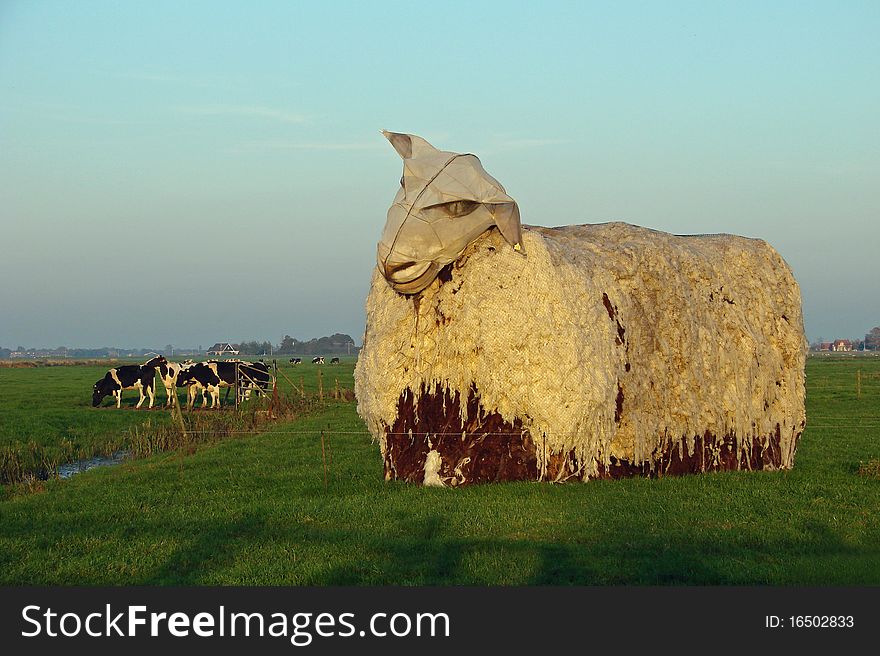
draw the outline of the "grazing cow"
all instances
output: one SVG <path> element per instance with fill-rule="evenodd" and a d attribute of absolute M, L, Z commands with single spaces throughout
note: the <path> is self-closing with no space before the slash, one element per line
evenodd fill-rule
<path fill-rule="evenodd" d="M 296 358 L 292 358 L 288 361 L 292 364 L 297 365 L 302 363 L 302 359 L 298 357 L 294 357 Z"/>
<path fill-rule="evenodd" d="M 172 401 L 175 397 L 175 389 L 177 385 L 177 380 L 181 371 L 195 364 L 191 359 L 183 363 L 178 363 L 165 361 L 158 366 L 157 370 L 166 392 L 166 406 L 172 405 Z"/>
<path fill-rule="evenodd" d="M 199 393 L 201 391 L 202 399 L 202 408 L 206 407 L 208 403 L 207 396 L 208 396 L 208 392 L 207 388 L 196 381 L 191 384 L 183 385 L 187 390 L 187 402 L 189 409 L 193 408 Z"/>
<path fill-rule="evenodd" d="M 312 364 L 321 364 L 321 365 L 325 364 L 323 356 L 318 356 L 312 359 Z"/>
<path fill-rule="evenodd" d="M 238 399 L 249 398 L 250 391 L 254 389 L 265 391 L 268 387 L 271 380 L 268 366 L 262 362 L 253 363 L 237 361 L 209 361 L 195 364 L 180 372 L 177 381 L 177 385 L 189 387 L 188 402 L 189 409 L 193 407 L 197 390 L 203 390 L 203 408 L 206 402 L 205 391 L 211 396 L 211 408 L 220 408 L 220 388 L 234 387 L 238 381 L 240 395 Z"/>
<path fill-rule="evenodd" d="M 261 361 L 254 363 L 249 363 L 245 362 L 239 363 L 239 375 L 238 373 L 240 400 L 248 400 L 252 390 L 256 390 L 258 394 L 265 393 L 269 386 L 272 379 L 268 365 Z"/>
<path fill-rule="evenodd" d="M 330 364 L 332 365 L 336 364 L 340 364 L 340 360 L 338 357 L 334 357 L 330 360 Z"/>
<path fill-rule="evenodd" d="M 163 356 L 158 356 L 141 365 L 126 365 L 110 369 L 101 380 L 97 381 L 93 388 L 93 407 L 98 407 L 105 397 L 112 394 L 116 399 L 117 408 L 121 408 L 121 395 L 123 390 L 137 389 L 140 395 L 139 401 L 136 408 L 140 408 L 148 395 L 149 399 L 149 408 L 153 408 L 155 393 L 155 380 L 156 368 L 167 362 Z"/>
<path fill-rule="evenodd" d="M 188 397 L 188 406 L 191 410 L 194 404 L 197 390 L 203 390 L 203 399 L 205 391 L 211 395 L 211 408 L 220 407 L 220 396 L 219 391 L 221 387 L 231 387 L 235 385 L 235 373 L 239 362 L 209 361 L 207 362 L 197 363 L 179 373 L 177 381 L 178 386 L 185 386 L 189 388 Z"/>

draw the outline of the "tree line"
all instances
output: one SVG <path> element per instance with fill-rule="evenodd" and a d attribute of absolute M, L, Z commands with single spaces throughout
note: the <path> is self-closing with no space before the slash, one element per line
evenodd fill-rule
<path fill-rule="evenodd" d="M 236 345 L 241 355 L 356 355 L 359 349 L 349 335 L 337 333 L 333 335 L 302 341 L 285 334 L 278 345 L 266 340 L 242 340 Z M 161 352 L 170 358 L 178 352 L 170 343 L 165 348 L 154 351 L 150 349 L 119 349 L 106 347 L 93 349 L 58 347 L 54 349 L 38 349 L 19 346 L 14 349 L 0 347 L 0 359 L 9 359 L 15 353 L 33 357 L 104 358 L 109 357 L 125 357 L 138 356 L 148 352 Z M 188 355 L 193 349 L 182 349 Z M 197 350 L 203 353 L 201 347 Z"/>
<path fill-rule="evenodd" d="M 243 340 L 238 345 L 240 354 L 247 355 L 356 355 L 361 347 L 355 346 L 354 341 L 349 335 L 337 333 L 333 335 L 302 341 L 285 334 L 279 344 L 273 344 L 269 341 Z M 55 349 L 27 349 L 19 345 L 15 350 L 0 346 L 0 359 L 9 359 L 13 352 L 26 353 L 38 356 L 60 356 L 73 358 L 130 356 L 142 353 L 146 349 L 111 349 L 107 348 L 89 349 L 59 347 Z M 876 326 L 866 334 L 864 340 L 853 340 L 853 349 L 858 350 L 880 351 L 880 326 Z M 168 345 L 165 350 L 170 354 L 172 345 Z"/>
<path fill-rule="evenodd" d="M 268 355 L 275 354 L 284 355 L 288 354 L 307 355 L 326 355 L 330 354 L 339 355 L 357 354 L 359 348 L 355 346 L 354 341 L 349 335 L 337 333 L 330 336 L 326 336 L 305 341 L 301 341 L 288 335 L 284 335 L 279 344 L 275 345 L 268 341 L 242 340 L 237 347 L 241 355 Z"/>

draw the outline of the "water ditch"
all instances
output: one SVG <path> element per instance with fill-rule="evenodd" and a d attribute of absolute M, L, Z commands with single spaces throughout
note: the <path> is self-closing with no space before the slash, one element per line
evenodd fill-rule
<path fill-rule="evenodd" d="M 132 457 L 132 451 L 123 449 L 116 451 L 108 456 L 97 456 L 68 463 L 57 467 L 57 474 L 60 479 L 68 479 L 75 475 L 97 467 L 117 465 Z"/>

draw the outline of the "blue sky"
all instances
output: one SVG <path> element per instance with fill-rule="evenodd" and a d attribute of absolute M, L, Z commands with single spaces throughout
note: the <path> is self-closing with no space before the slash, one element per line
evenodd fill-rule
<path fill-rule="evenodd" d="M 379 133 L 380 128 L 420 134 L 442 149 L 476 153 L 519 203 L 525 224 L 554 225 L 619 220 L 677 233 L 725 232 L 765 238 L 788 260 L 801 284 L 808 338 L 857 337 L 880 323 L 880 3 L 756 2 L 475 3 L 357 2 L 77 2 L 0 0 L 0 346 L 196 345 L 243 338 L 310 337 L 345 331 L 360 341 L 374 250 L 400 175 L 400 160 Z"/>

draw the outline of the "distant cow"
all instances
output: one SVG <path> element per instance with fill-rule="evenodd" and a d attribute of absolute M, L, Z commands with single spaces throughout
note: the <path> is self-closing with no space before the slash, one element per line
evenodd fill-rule
<path fill-rule="evenodd" d="M 302 363 L 302 359 L 298 357 L 294 358 L 292 358 L 288 361 L 292 364 L 297 365 Z"/>
<path fill-rule="evenodd" d="M 105 397 L 112 394 L 116 399 L 117 408 L 121 408 L 121 395 L 123 390 L 137 389 L 140 395 L 139 401 L 136 408 L 140 408 L 148 395 L 149 398 L 149 408 L 153 408 L 155 393 L 155 380 L 156 368 L 167 362 L 163 356 L 158 356 L 141 365 L 126 365 L 110 369 L 101 380 L 97 381 L 93 388 L 93 407 L 97 407 Z"/>
<path fill-rule="evenodd" d="M 318 356 L 312 359 L 312 364 L 325 364 L 323 356 Z"/>
<path fill-rule="evenodd" d="M 337 357 L 333 357 L 330 361 L 330 363 L 331 365 L 336 364 L 340 364 L 340 359 Z"/>

